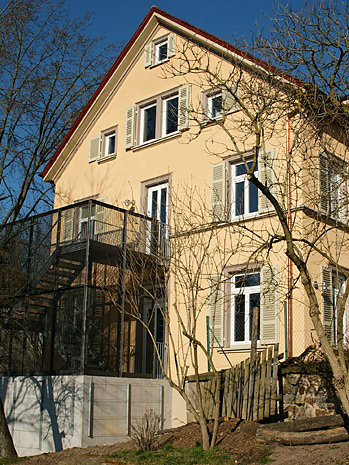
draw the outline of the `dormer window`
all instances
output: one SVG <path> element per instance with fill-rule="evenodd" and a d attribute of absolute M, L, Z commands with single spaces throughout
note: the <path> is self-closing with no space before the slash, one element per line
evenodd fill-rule
<path fill-rule="evenodd" d="M 176 35 L 172 33 L 154 40 L 150 43 L 145 46 L 145 67 L 152 67 L 158 65 L 167 61 L 171 57 L 175 55 L 176 45 Z"/>

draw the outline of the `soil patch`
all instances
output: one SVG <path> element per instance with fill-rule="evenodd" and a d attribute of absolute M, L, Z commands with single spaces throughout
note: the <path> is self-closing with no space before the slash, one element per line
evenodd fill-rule
<path fill-rule="evenodd" d="M 274 465 L 349 465 L 349 442 L 328 445 L 300 446 L 279 446 L 262 444 L 256 440 L 255 433 L 258 425 L 254 423 L 240 420 L 231 420 L 220 424 L 218 435 L 217 448 L 223 452 L 229 453 L 236 458 L 236 465 L 254 465 L 259 464 L 261 459 L 270 453 L 269 458 Z M 121 450 L 129 449 L 137 447 L 130 441 L 125 443 L 117 443 L 112 445 L 96 446 L 85 448 L 74 448 L 55 453 L 44 454 L 29 458 L 22 463 L 29 465 L 129 465 L 124 462 L 110 456 Z M 174 447 L 192 447 L 201 441 L 200 427 L 196 424 L 190 424 L 183 427 L 166 432 L 159 437 L 159 447 L 170 444 Z"/>

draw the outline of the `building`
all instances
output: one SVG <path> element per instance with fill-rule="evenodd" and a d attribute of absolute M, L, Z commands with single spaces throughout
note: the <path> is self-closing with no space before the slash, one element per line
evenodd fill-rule
<path fill-rule="evenodd" d="M 259 348 L 278 343 L 285 356 L 298 355 L 317 339 L 298 272 L 285 255 L 285 236 L 275 207 L 251 181 L 251 175 L 272 191 L 295 238 L 308 238 L 301 244 L 322 310 L 322 321 L 334 345 L 338 321 L 336 301 L 345 282 L 347 205 L 346 150 L 338 125 L 332 123 L 319 140 L 315 140 L 311 125 L 305 125 L 302 116 L 293 111 L 297 95 L 304 91 L 303 84 L 208 33 L 153 7 L 111 68 L 42 173 L 44 180 L 55 184 L 55 208 L 23 242 L 37 243 L 49 258 L 30 283 L 31 294 L 9 313 L 13 325 L 19 324 L 12 315 L 21 312 L 28 318 L 28 309 L 37 306 L 43 328 L 30 341 L 21 329 L 16 332 L 21 338 L 17 345 L 8 337 L 9 352 L 24 346 L 27 359 L 11 357 L 17 368 L 7 367 L 6 374 L 25 374 L 23 363 L 29 372 L 54 375 L 58 386 L 63 375 L 77 374 L 83 415 L 79 432 L 83 445 L 112 440 L 121 433 L 102 416 L 96 421 L 92 414 L 93 384 L 118 385 L 121 376 L 137 379 L 160 378 L 148 381 L 162 412 L 166 395 L 168 426 L 186 420 L 185 407 L 161 378 L 161 364 L 166 365 L 168 347 L 170 368 L 176 353 L 179 379 L 191 371 L 190 342 L 176 322 L 181 318 L 191 334 L 208 350 L 218 370 L 249 356 L 254 308 L 260 312 L 257 334 Z M 122 388 L 121 405 L 130 397 L 130 380 Z M 201 371 L 207 371 L 207 359 L 201 350 L 198 363 Z M 127 434 L 130 420 L 128 406 L 121 426 Z M 47 392 L 52 378 L 42 378 L 41 394 Z M 36 355 L 49 327 L 50 333 L 46 346 Z M 169 313 L 172 335 L 170 344 L 165 317 Z M 308 246 L 314 239 L 327 254 Z M 20 246 L 16 260 L 19 264 L 24 253 Z M 62 442 L 52 429 L 53 444 Z M 44 423 L 42 408 L 38 408 L 38 418 Z M 72 396 L 68 408 L 75 409 Z M 8 311 L 8 301 L 2 306 Z"/>

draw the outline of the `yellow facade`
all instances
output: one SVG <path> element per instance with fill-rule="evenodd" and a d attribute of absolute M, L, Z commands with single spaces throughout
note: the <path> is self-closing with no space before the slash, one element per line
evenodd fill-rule
<path fill-rule="evenodd" d="M 182 75 L 178 71 L 182 66 L 185 72 L 183 56 L 206 65 L 224 81 L 229 82 L 235 54 L 217 43 L 211 43 L 209 38 L 194 33 L 181 24 L 154 14 L 128 50 L 128 52 L 80 123 L 74 130 L 55 162 L 46 173 L 46 180 L 55 182 L 55 207 L 59 208 L 87 198 L 103 199 L 106 203 L 128 209 L 132 204 L 136 212 L 149 214 L 148 196 L 151 188 L 167 183 L 169 187 L 168 219 L 171 233 L 178 237 L 172 240 L 172 249 L 187 268 L 183 276 L 188 280 L 196 271 L 201 277 L 192 285 L 200 288 L 196 298 L 188 287 L 178 296 L 179 278 L 175 271 L 170 275 L 168 301 L 174 342 L 182 357 L 180 363 L 192 366 L 192 360 L 184 355 L 189 344 L 176 322 L 175 305 L 185 321 L 188 316 L 188 301 L 194 302 L 197 307 L 197 338 L 206 348 L 207 342 L 206 318 L 209 314 L 210 298 L 210 276 L 221 273 L 224 277 L 223 332 L 221 348 L 214 342 L 213 360 L 218 370 L 237 363 L 249 355 L 250 344 L 246 339 L 248 330 L 245 326 L 245 340 L 239 343 L 231 308 L 231 279 L 236 273 L 257 272 L 268 262 L 278 269 L 278 281 L 275 329 L 281 353 L 292 350 L 285 341 L 285 309 L 289 304 L 289 263 L 285 253 L 285 243 L 275 241 L 269 251 L 265 246 L 257 254 L 255 249 L 274 235 L 283 234 L 274 210 L 260 214 L 234 215 L 231 211 L 231 167 L 243 162 L 228 132 L 233 133 L 242 153 L 250 153 L 256 142 L 256 136 L 250 123 L 251 134 L 247 132 L 249 121 L 244 110 L 238 109 L 231 112 L 224 121 L 227 132 L 221 127 L 221 118 L 213 119 L 211 124 L 203 124 L 202 107 L 203 98 L 212 105 L 210 88 L 214 89 L 207 80 L 207 74 L 195 72 L 195 67 Z M 312 160 L 307 168 L 300 150 L 293 151 L 291 182 L 288 188 L 287 165 L 288 145 L 294 136 L 292 128 L 287 132 L 287 112 L 281 112 L 274 117 L 273 128 L 265 127 L 264 149 L 273 153 L 275 182 L 275 193 L 283 209 L 287 209 L 288 191 L 290 195 L 294 236 L 301 237 L 311 229 L 314 233 L 313 220 L 301 207 L 317 204 L 318 193 L 317 157 L 318 150 L 315 146 L 311 148 Z M 149 103 L 161 101 L 161 110 L 165 113 L 163 97 L 171 96 L 183 85 L 190 85 L 191 97 L 190 129 L 164 134 L 165 117 L 161 116 L 155 140 L 141 143 L 143 104 L 149 98 Z M 307 300 L 294 265 L 292 280 L 294 287 L 292 292 L 293 314 L 293 355 L 300 355 L 316 338 L 308 312 Z M 226 221 L 218 224 L 211 221 L 211 183 L 212 167 L 225 160 L 226 178 Z M 168 34 L 175 35 L 176 53 L 162 62 L 145 67 L 145 47 L 151 43 L 155 49 Z M 90 141 L 99 136 L 105 141 L 108 130 L 116 128 L 116 148 L 114 156 L 89 161 Z M 136 128 L 136 144 L 131 148 L 125 149 L 126 111 L 133 106 L 137 107 Z M 309 269 L 316 282 L 322 283 L 321 268 L 327 261 L 314 252 L 309 256 Z M 252 63 L 240 57 L 239 80 L 247 82 L 258 82 Z M 335 229 L 330 239 L 335 247 L 338 240 L 343 242 L 347 239 Z M 343 249 L 338 260 L 344 266 L 348 259 L 348 251 Z M 336 153 L 345 158 L 344 145 L 336 141 Z M 207 370 L 207 360 L 200 351 L 200 370 Z M 183 239 L 178 238 L 180 230 L 197 230 Z M 321 302 L 321 285 L 316 292 Z M 266 123 L 273 120 L 273 115 L 267 115 Z M 295 117 L 290 126 L 298 127 Z M 275 97 L 283 95 L 281 91 L 275 92 Z"/>

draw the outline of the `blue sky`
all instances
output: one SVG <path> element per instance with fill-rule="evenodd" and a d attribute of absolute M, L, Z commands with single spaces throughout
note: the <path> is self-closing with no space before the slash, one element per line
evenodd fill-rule
<path fill-rule="evenodd" d="M 239 37 L 246 36 L 247 40 L 256 29 L 256 22 L 260 28 L 267 22 L 266 17 L 272 14 L 274 2 L 270 0 L 237 0 L 222 0 L 218 2 L 213 0 L 78 0 L 70 0 L 72 14 L 77 15 L 92 11 L 95 16 L 91 32 L 95 35 L 104 35 L 108 43 L 121 40 L 127 42 L 131 37 L 153 4 L 170 13 L 223 39 L 229 40 L 235 31 Z M 293 0 L 287 3 L 296 9 L 303 5 L 303 0 Z"/>

